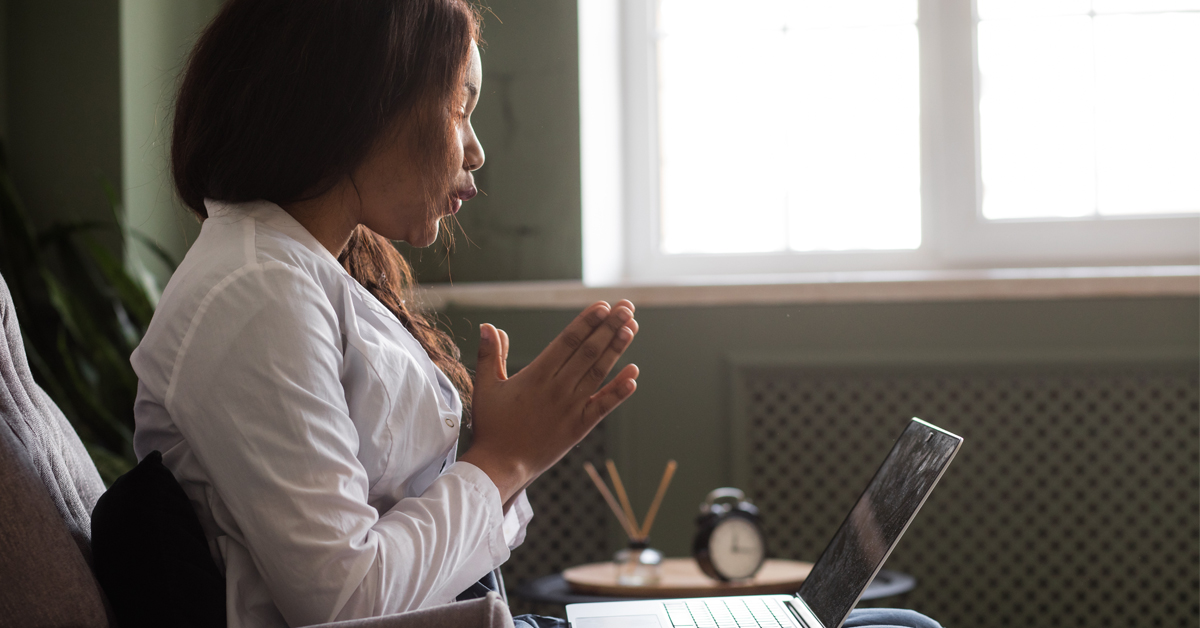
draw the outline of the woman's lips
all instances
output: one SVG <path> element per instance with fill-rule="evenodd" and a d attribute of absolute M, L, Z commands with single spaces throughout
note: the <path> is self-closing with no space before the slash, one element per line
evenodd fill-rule
<path fill-rule="evenodd" d="M 450 213 L 455 214 L 460 210 L 463 202 L 472 198 L 477 195 L 477 190 L 473 185 L 471 187 L 459 190 L 451 198 Z"/>

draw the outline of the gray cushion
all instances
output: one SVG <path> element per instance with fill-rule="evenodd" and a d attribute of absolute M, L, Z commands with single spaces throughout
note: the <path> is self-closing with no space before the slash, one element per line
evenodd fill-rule
<path fill-rule="evenodd" d="M 104 490 L 103 482 L 80 440 L 61 411 L 34 381 L 29 369 L 12 299 L 7 286 L 0 277 L 0 322 L 3 326 L 3 339 L 0 348 L 0 414 L 25 450 L 48 494 L 61 515 L 81 552 L 90 563 L 90 514 L 97 500 Z"/>
<path fill-rule="evenodd" d="M 90 569 L 44 486 L 23 445 L 5 420 L 0 426 L 0 618 L 3 625 L 54 627 L 105 627 L 109 625 L 98 587 Z"/>
<path fill-rule="evenodd" d="M 90 511 L 105 487 L 78 437 L 61 412 L 31 378 L 12 300 L 6 285 L 0 277 L 0 323 L 4 333 L 0 345 L 0 615 L 6 624 L 25 626 L 109 626 L 101 594 L 90 568 Z"/>

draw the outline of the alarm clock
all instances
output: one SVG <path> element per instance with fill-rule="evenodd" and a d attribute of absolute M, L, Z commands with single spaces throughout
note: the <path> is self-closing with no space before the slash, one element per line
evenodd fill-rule
<path fill-rule="evenodd" d="M 735 488 L 718 488 L 710 493 L 700 508 L 700 513 L 697 518 L 697 531 L 693 545 L 693 554 L 701 570 L 710 577 L 724 582 L 747 579 L 755 575 L 762 565 L 766 556 L 765 536 L 762 530 L 758 509 L 746 500 L 743 492 Z"/>

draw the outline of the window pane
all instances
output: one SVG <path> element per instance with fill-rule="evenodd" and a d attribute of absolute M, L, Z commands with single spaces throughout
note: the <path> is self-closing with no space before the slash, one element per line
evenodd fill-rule
<path fill-rule="evenodd" d="M 1100 214 L 1166 213 L 1200 211 L 1200 14 L 1106 15 L 1095 19 L 1096 46 L 1098 210 Z"/>
<path fill-rule="evenodd" d="M 1091 26 L 1090 19 L 1085 16 L 986 21 L 979 23 L 981 154 L 983 181 L 983 214 L 988 218 L 1061 217 L 1092 215 L 1095 207 L 1095 175 L 1093 153 Z"/>
<path fill-rule="evenodd" d="M 665 253 L 775 252 L 785 249 L 784 216 L 785 186 L 778 184 L 784 146 L 770 117 L 782 107 L 780 91 L 784 37 L 779 2 L 751 2 L 739 11 L 728 11 L 724 2 L 709 0 L 662 3 L 659 63 L 662 246 Z"/>
<path fill-rule="evenodd" d="M 918 64 L 914 1 L 883 0 L 828 2 L 785 0 L 743 2 L 732 12 L 725 1 L 662 0 L 660 7 L 659 76 L 662 250 L 667 253 L 701 253 L 916 248 L 920 243 Z"/>
<path fill-rule="evenodd" d="M 786 122 L 789 132 L 788 236 L 791 249 L 802 250 L 900 249 L 919 247 L 921 240 L 919 137 L 919 80 L 917 68 L 917 35 L 915 26 L 909 25 L 804 31 L 792 39 L 789 58 L 794 60 L 792 90 Z"/>
<path fill-rule="evenodd" d="M 863 26 L 882 25 L 913 24 L 917 19 L 917 2 L 888 0 L 792 0 L 783 2 L 789 26 L 793 28 L 843 28 Z"/>
<path fill-rule="evenodd" d="M 977 0 L 977 14 L 980 19 L 985 20 L 1008 18 L 1022 18 L 1069 15 L 1086 15 L 1091 9 L 1091 0 Z"/>
<path fill-rule="evenodd" d="M 1171 11 L 1200 11 L 1200 0 L 1092 0 L 1093 9 L 1097 14 L 1114 13 L 1141 13 Z"/>
<path fill-rule="evenodd" d="M 1200 46 L 1200 13 L 1169 12 L 1165 9 L 1200 4 L 1200 0 L 1149 0 L 1135 4 L 1113 0 L 1087 2 L 1097 11 L 1076 16 L 1043 17 L 1045 6 L 1028 6 L 1029 18 L 1015 13 L 1026 1 L 979 0 L 980 16 L 997 14 L 1005 6 L 1004 19 L 982 19 L 978 27 L 980 82 L 980 127 L 984 217 L 991 219 L 1175 213 L 1200 211 L 1200 115 L 1200 81 L 1196 80 Z"/>

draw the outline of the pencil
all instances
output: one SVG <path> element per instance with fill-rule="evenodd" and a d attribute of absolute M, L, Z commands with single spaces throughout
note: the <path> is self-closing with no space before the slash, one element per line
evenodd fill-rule
<path fill-rule="evenodd" d="M 639 528 L 638 524 L 626 491 L 615 466 L 612 460 L 608 459 L 606 462 L 606 467 L 615 489 L 618 497 L 631 526 L 636 533 Z"/>
<path fill-rule="evenodd" d="M 627 519 L 610 491 L 599 475 L 594 466 L 589 462 L 585 462 L 583 466 L 602 495 L 610 508 L 616 516 L 629 537 L 632 539 L 637 536 L 637 531 L 634 530 L 631 523 Z"/>
<path fill-rule="evenodd" d="M 669 459 L 655 496 L 640 530 L 640 536 L 643 540 L 649 537 L 649 534 L 660 505 L 664 497 L 668 486 L 672 479 L 677 467 L 677 462 Z"/>

